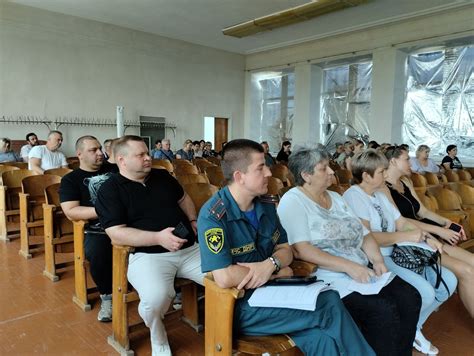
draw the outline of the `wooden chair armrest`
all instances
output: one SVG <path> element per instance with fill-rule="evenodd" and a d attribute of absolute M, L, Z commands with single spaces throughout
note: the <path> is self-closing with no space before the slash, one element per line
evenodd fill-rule
<path fill-rule="evenodd" d="M 294 259 L 290 266 L 291 267 L 293 271 L 295 276 L 305 276 L 309 275 L 313 273 L 317 270 L 317 265 L 310 262 Z"/>
<path fill-rule="evenodd" d="M 234 287 L 235 288 L 220 288 L 214 280 L 212 273 L 208 273 L 205 277 L 204 280 L 204 284 L 207 291 L 207 288 L 210 292 L 214 293 L 218 293 L 222 295 L 227 295 L 231 296 L 235 299 L 239 299 L 243 297 L 245 293 L 245 290 L 240 290 Z"/>

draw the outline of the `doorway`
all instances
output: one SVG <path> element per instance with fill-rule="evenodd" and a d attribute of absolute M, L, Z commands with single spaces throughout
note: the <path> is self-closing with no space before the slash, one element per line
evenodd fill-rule
<path fill-rule="evenodd" d="M 228 123 L 229 119 L 220 117 L 204 117 L 204 141 L 210 141 L 213 145 L 214 149 L 218 152 L 222 150 L 222 144 L 228 141 Z"/>

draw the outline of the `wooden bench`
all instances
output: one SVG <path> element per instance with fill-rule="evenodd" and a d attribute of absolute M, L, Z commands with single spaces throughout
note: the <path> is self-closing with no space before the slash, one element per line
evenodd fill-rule
<path fill-rule="evenodd" d="M 132 355 L 135 353 L 130 348 L 130 342 L 129 335 L 134 332 L 145 328 L 143 321 L 136 323 L 129 323 L 128 312 L 129 304 L 139 300 L 138 294 L 135 290 L 130 291 L 128 287 L 127 275 L 129 254 L 134 250 L 129 246 L 121 246 L 113 245 L 113 265 L 114 263 L 113 276 L 112 309 L 112 335 L 108 337 L 108 343 L 122 355 Z M 197 285 L 190 280 L 177 278 L 175 281 L 175 287 L 181 288 L 182 300 L 182 311 L 183 315 L 182 320 L 192 327 L 198 332 L 202 330 L 202 325 L 199 324 L 198 311 L 198 302 Z"/>
<path fill-rule="evenodd" d="M 232 356 L 235 350 L 238 354 L 255 355 L 261 355 L 265 353 L 272 355 L 302 355 L 301 351 L 298 349 L 292 339 L 286 335 L 252 336 L 240 336 L 237 338 L 233 338 L 233 320 L 235 301 L 244 296 L 245 291 L 234 288 L 219 288 L 213 279 L 212 274 L 209 273 L 204 280 L 205 290 L 205 356 Z M 317 265 L 301 261 L 294 261 L 291 266 L 295 275 L 306 276 L 314 272 Z"/>
<path fill-rule="evenodd" d="M 35 175 L 26 177 L 22 181 L 22 193 L 19 193 L 20 207 L 20 249 L 19 254 L 28 259 L 32 257 L 33 250 L 38 251 L 44 245 L 44 241 L 31 243 L 31 238 L 39 238 L 44 239 L 43 203 L 45 203 L 45 189 L 50 185 L 60 182 L 61 177 L 53 175 Z"/>
<path fill-rule="evenodd" d="M 60 184 L 56 183 L 45 188 L 45 196 L 46 202 L 43 206 L 44 234 L 45 268 L 42 274 L 54 282 L 58 281 L 59 277 L 56 273 L 58 269 L 62 269 L 74 265 L 74 261 L 70 261 L 59 263 L 56 262 L 56 253 L 73 252 L 73 223 L 66 217 L 61 208 L 59 198 L 59 190 Z"/>

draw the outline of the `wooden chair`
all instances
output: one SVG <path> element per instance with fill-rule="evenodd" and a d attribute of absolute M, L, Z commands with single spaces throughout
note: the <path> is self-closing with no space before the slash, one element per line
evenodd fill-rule
<path fill-rule="evenodd" d="M 122 355 L 133 355 L 133 350 L 130 349 L 130 344 L 129 335 L 134 332 L 144 328 L 144 323 L 141 321 L 137 323 L 129 323 L 128 316 L 128 308 L 129 304 L 139 300 L 138 292 L 129 290 L 127 278 L 128 262 L 129 253 L 133 251 L 133 248 L 129 246 L 121 246 L 113 245 L 113 265 L 114 263 L 113 276 L 112 309 L 112 335 L 108 337 L 108 343 L 117 351 Z M 190 280 L 177 278 L 175 281 L 175 287 L 181 288 L 182 300 L 182 311 L 183 315 L 182 320 L 192 327 L 198 332 L 203 328 L 199 323 L 198 312 L 198 304 L 197 285 Z"/>
<path fill-rule="evenodd" d="M 175 171 L 176 176 L 182 175 L 195 174 L 197 174 L 196 175 L 200 173 L 197 167 L 191 164 L 183 164 L 175 166 Z"/>
<path fill-rule="evenodd" d="M 413 172 L 409 178 L 412 182 L 414 188 L 418 196 L 423 195 L 426 193 L 427 187 L 427 182 L 426 178 L 422 175 L 418 173 Z"/>
<path fill-rule="evenodd" d="M 44 239 L 44 225 L 42 204 L 45 202 L 45 188 L 51 185 L 60 182 L 61 177 L 53 175 L 35 175 L 26 177 L 22 181 L 22 193 L 19 193 L 20 207 L 20 249 L 19 254 L 27 259 L 32 257 L 31 250 L 37 250 L 45 244 L 42 242 L 31 243 L 31 238 L 35 239 L 39 238 Z"/>
<path fill-rule="evenodd" d="M 4 173 L 2 172 L 6 172 L 14 170 L 19 170 L 20 168 L 14 166 L 6 165 L 0 165 L 0 176 Z"/>
<path fill-rule="evenodd" d="M 74 247 L 74 264 L 75 286 L 75 292 L 73 296 L 73 302 L 84 311 L 88 311 L 91 310 L 91 305 L 89 302 L 89 296 L 97 292 L 97 288 L 94 286 L 88 287 L 88 280 L 87 276 L 88 266 L 88 262 L 86 261 L 84 245 L 85 232 L 85 226 L 87 222 L 82 220 L 77 221 L 73 221 Z"/>
<path fill-rule="evenodd" d="M 456 171 L 451 170 L 447 170 L 445 173 L 446 179 L 447 177 L 448 182 L 458 182 L 460 181 L 459 176 Z"/>
<path fill-rule="evenodd" d="M 189 184 L 182 185 L 186 192 L 191 198 L 195 206 L 196 212 L 198 214 L 201 208 L 219 189 L 219 188 L 215 186 L 208 183 L 193 183 Z"/>
<path fill-rule="evenodd" d="M 152 167 L 155 168 L 157 167 L 155 166 L 159 166 L 163 167 L 168 170 L 169 173 L 173 174 L 174 172 L 174 167 L 172 163 L 168 160 L 158 159 L 153 159 L 152 162 Z"/>
<path fill-rule="evenodd" d="M 469 171 L 467 170 L 462 169 L 457 171 L 458 177 L 459 175 L 460 182 L 472 186 L 470 187 L 474 187 L 474 181 Z"/>
<path fill-rule="evenodd" d="M 205 168 L 209 166 L 213 166 L 214 164 L 208 161 L 207 159 L 202 158 L 200 159 L 195 159 L 193 160 L 193 164 L 198 167 L 199 170 L 203 173 L 205 172 Z"/>
<path fill-rule="evenodd" d="M 268 189 L 267 194 L 270 195 L 275 196 L 279 196 L 280 190 L 284 187 L 283 183 L 279 178 L 275 177 L 271 176 L 273 177 L 268 177 Z"/>
<path fill-rule="evenodd" d="M 435 186 L 441 184 L 440 179 L 435 173 L 429 172 L 425 172 L 424 176 L 426 180 L 427 186 Z"/>
<path fill-rule="evenodd" d="M 16 167 L 19 169 L 28 169 L 28 163 L 24 162 L 3 162 L 2 164 L 4 165 Z"/>
<path fill-rule="evenodd" d="M 181 185 L 183 186 L 187 184 L 198 183 L 205 183 L 209 184 L 209 180 L 206 174 L 205 173 L 201 173 L 199 174 L 178 175 L 177 174 L 176 178 Z"/>
<path fill-rule="evenodd" d="M 57 168 L 45 170 L 44 173 L 45 174 L 54 175 L 62 177 L 67 174 L 73 171 L 71 170 L 73 169 L 65 168 L 60 167 L 62 168 Z"/>
<path fill-rule="evenodd" d="M 11 167 L 15 169 L 9 171 L 3 172 L 0 177 L 4 184 L 0 186 L 0 240 L 6 241 L 10 241 L 10 239 L 20 237 L 20 210 L 18 193 L 21 193 L 21 183 L 22 179 L 28 176 L 37 175 L 34 171 L 26 170 L 21 170 L 15 167 Z"/>
<path fill-rule="evenodd" d="M 288 335 L 254 336 L 240 336 L 236 338 L 233 337 L 233 324 L 234 308 L 236 300 L 244 296 L 245 291 L 234 288 L 230 288 L 224 289 L 217 286 L 213 279 L 212 274 L 208 274 L 204 280 L 205 290 L 205 349 L 204 354 L 207 356 L 215 356 L 222 355 L 229 356 L 234 354 L 234 350 L 237 354 L 252 355 L 261 355 L 267 353 L 273 355 L 281 354 L 290 355 L 289 351 L 294 355 L 301 355 L 295 344 Z M 316 266 L 312 264 L 300 261 L 295 261 L 291 266 L 295 275 L 308 275 L 315 271 Z"/>
<path fill-rule="evenodd" d="M 294 186 L 294 181 L 293 184 L 290 178 L 290 173 L 288 167 L 285 165 L 280 163 L 272 166 L 270 169 L 272 173 L 272 176 L 277 178 L 281 180 L 284 186 Z"/>
<path fill-rule="evenodd" d="M 211 184 L 221 188 L 225 186 L 226 184 L 226 180 L 223 173 L 222 168 L 219 166 L 210 166 L 205 168 L 205 171 Z"/>
<path fill-rule="evenodd" d="M 347 169 L 340 169 L 334 172 L 337 177 L 339 182 L 339 184 L 342 188 L 346 190 L 351 186 L 353 177 L 351 171 Z"/>
<path fill-rule="evenodd" d="M 461 205 L 463 209 L 465 209 L 474 210 L 474 188 L 469 185 L 465 184 L 462 182 L 452 182 L 454 183 L 450 183 L 448 187 L 452 190 L 456 192 L 460 196 L 462 201 Z"/>
<path fill-rule="evenodd" d="M 44 234 L 45 264 L 45 268 L 42 274 L 54 282 L 58 281 L 59 277 L 56 273 L 58 269 L 62 269 L 74 265 L 74 261 L 56 263 L 56 253 L 72 252 L 73 236 L 73 225 L 71 221 L 67 219 L 61 208 L 60 203 L 59 194 L 60 182 L 46 187 L 45 192 L 45 204 L 43 204 Z"/>
<path fill-rule="evenodd" d="M 186 159 L 173 159 L 171 162 L 175 168 L 182 165 L 192 165 L 194 164 L 190 161 Z"/>
<path fill-rule="evenodd" d="M 220 166 L 221 164 L 221 159 L 217 157 L 206 157 L 207 160 L 215 165 Z"/>

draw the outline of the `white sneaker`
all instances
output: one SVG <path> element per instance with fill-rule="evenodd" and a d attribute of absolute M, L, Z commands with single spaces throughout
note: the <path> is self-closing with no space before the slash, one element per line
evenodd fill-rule
<path fill-rule="evenodd" d="M 167 343 L 159 345 L 152 345 L 152 356 L 172 356 L 171 350 L 169 344 Z"/>
<path fill-rule="evenodd" d="M 102 322 L 108 322 L 112 321 L 112 295 L 110 294 L 103 294 L 105 295 L 100 295 L 101 301 L 100 310 L 99 308 L 98 316 L 98 320 Z"/>
<path fill-rule="evenodd" d="M 416 336 L 413 345 L 414 348 L 420 352 L 426 355 L 437 355 L 439 352 L 438 348 L 432 345 L 430 341 L 426 339 L 419 329 L 416 333 Z"/>

